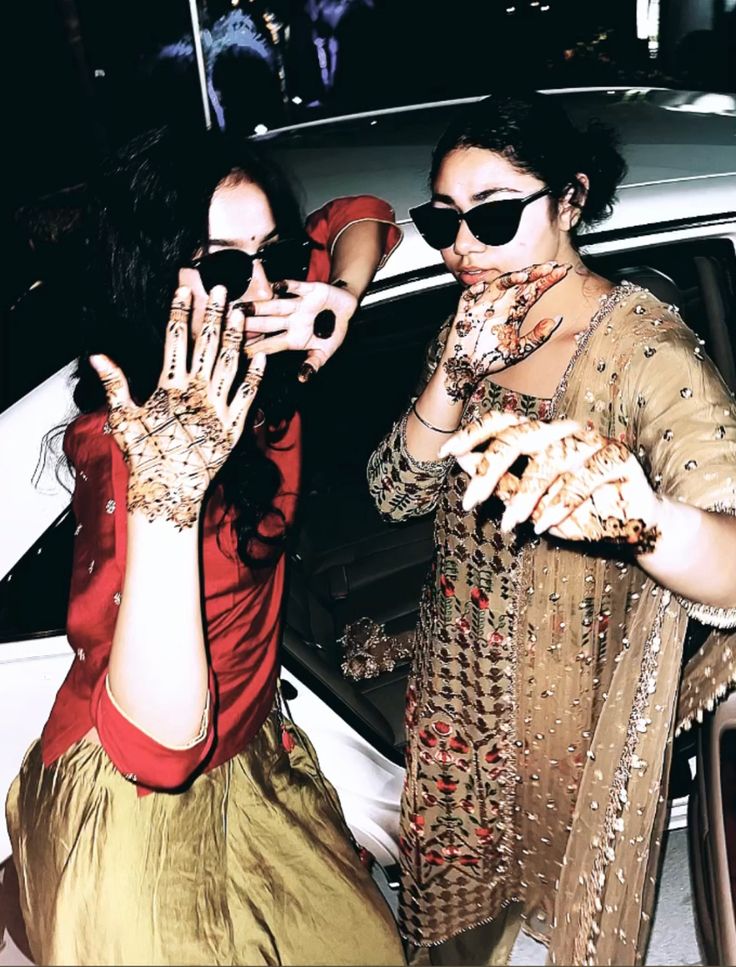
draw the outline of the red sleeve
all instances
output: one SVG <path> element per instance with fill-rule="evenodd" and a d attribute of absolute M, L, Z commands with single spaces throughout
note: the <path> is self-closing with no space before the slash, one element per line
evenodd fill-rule
<path fill-rule="evenodd" d="M 305 227 L 308 235 L 323 249 L 314 251 L 309 275 L 310 281 L 327 281 L 329 276 L 329 267 L 335 244 L 343 231 L 353 223 L 363 221 L 376 221 L 385 223 L 389 226 L 381 262 L 382 265 L 399 243 L 403 234 L 395 223 L 395 212 L 386 201 L 371 195 L 335 198 L 308 216 Z"/>
<path fill-rule="evenodd" d="M 214 741 L 214 706 L 215 682 L 211 667 L 209 673 L 207 717 L 203 725 L 203 734 L 186 747 L 173 748 L 162 745 L 132 723 L 123 713 L 112 699 L 107 686 L 107 673 L 100 676 L 91 698 L 92 715 L 101 744 L 116 769 L 134 783 L 152 789 L 176 789 L 190 779 L 207 757 Z"/>

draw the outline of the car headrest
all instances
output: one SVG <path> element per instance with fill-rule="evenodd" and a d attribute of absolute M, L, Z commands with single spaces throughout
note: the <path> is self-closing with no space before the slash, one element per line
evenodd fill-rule
<path fill-rule="evenodd" d="M 613 281 L 620 281 L 627 280 L 648 290 L 657 298 L 667 304 L 673 304 L 679 307 L 683 305 L 684 297 L 682 292 L 672 278 L 656 268 L 644 265 L 637 265 L 617 269 L 611 273 Z"/>

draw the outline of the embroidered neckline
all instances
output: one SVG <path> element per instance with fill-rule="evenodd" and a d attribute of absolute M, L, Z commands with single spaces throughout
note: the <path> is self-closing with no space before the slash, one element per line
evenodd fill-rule
<path fill-rule="evenodd" d="M 641 287 L 625 280 L 618 284 L 608 295 L 604 296 L 600 306 L 593 315 L 587 328 L 582 332 L 575 351 L 568 364 L 557 388 L 552 397 L 550 419 L 556 418 L 560 400 L 566 391 L 568 387 L 570 377 L 579 358 L 585 351 L 591 337 L 605 319 L 623 302 L 634 293 L 644 291 Z"/>

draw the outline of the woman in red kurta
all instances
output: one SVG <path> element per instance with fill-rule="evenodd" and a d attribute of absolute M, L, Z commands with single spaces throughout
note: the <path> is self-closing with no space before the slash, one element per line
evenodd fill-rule
<path fill-rule="evenodd" d="M 333 201 L 308 219 L 305 236 L 288 186 L 257 154 L 210 136 L 183 144 L 160 131 L 128 146 L 101 180 L 92 209 L 96 226 L 85 292 L 93 329 L 90 348 L 107 354 L 82 360 L 76 398 L 83 412 L 66 430 L 65 452 L 76 473 L 73 508 L 77 524 L 67 632 L 76 656 L 39 741 L 31 747 L 9 795 L 7 813 L 29 939 L 35 959 L 43 963 L 402 963 L 403 957 L 391 915 L 353 849 L 333 792 L 324 782 L 305 736 L 281 721 L 275 699 L 284 567 L 283 543 L 293 520 L 299 485 L 300 426 L 292 391 L 307 374 L 301 359 L 275 364 L 257 354 L 242 382 L 241 339 L 251 346 L 268 331 L 304 349 L 310 370 L 317 370 L 339 346 L 349 317 L 378 265 L 399 239 L 389 205 L 372 197 Z M 178 282 L 178 301 L 167 323 L 160 289 Z M 272 285 L 286 275 L 292 299 L 276 301 Z M 225 295 L 237 308 L 219 326 Z M 321 338 L 310 331 L 318 314 L 328 325 Z M 112 407 L 100 406 L 99 375 Z M 187 319 L 195 346 L 187 359 Z"/>

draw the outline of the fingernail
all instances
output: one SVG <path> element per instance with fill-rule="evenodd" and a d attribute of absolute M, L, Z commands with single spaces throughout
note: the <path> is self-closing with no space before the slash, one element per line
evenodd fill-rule
<path fill-rule="evenodd" d="M 239 301 L 232 304 L 232 309 L 239 309 L 246 316 L 252 316 L 256 314 L 254 302 L 249 301 Z"/>
<path fill-rule="evenodd" d="M 284 280 L 278 280 L 272 284 L 272 291 L 275 296 L 280 296 L 288 292 L 288 282 Z"/>
<path fill-rule="evenodd" d="M 299 368 L 298 377 L 299 382 L 304 383 L 308 382 L 313 377 L 317 370 L 309 363 L 305 363 Z"/>

